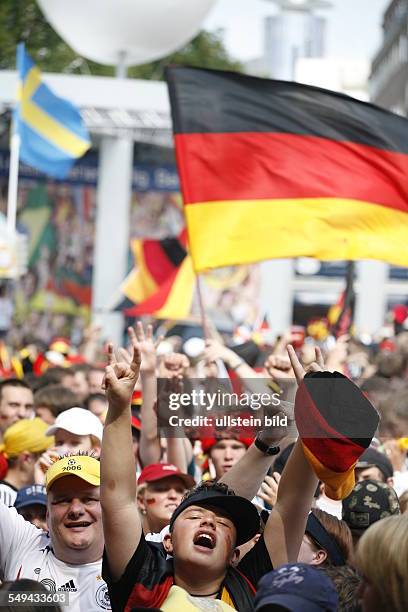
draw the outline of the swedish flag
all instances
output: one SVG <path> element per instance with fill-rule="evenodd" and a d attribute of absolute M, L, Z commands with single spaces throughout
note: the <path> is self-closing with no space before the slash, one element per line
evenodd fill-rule
<path fill-rule="evenodd" d="M 78 109 L 68 101 L 57 96 L 43 83 L 41 73 L 25 50 L 24 44 L 20 43 L 17 48 L 17 67 L 19 78 L 18 104 L 14 116 L 15 128 L 20 137 L 20 159 L 25 163 L 51 176 L 58 178 L 65 178 L 76 159 L 81 157 L 90 148 L 90 141 L 88 133 L 84 126 Z"/>

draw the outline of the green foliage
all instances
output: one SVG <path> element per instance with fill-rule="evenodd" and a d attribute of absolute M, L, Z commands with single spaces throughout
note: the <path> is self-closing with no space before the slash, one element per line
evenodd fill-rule
<path fill-rule="evenodd" d="M 35 62 L 44 72 L 60 72 L 110 76 L 114 75 L 114 68 L 94 63 L 78 56 L 58 35 L 46 21 L 35 0 L 0 0 L 0 69 L 15 69 L 16 46 L 19 41 L 24 41 L 29 52 Z M 223 44 L 220 33 L 212 33 L 203 31 L 183 48 L 175 53 L 158 61 L 139 66 L 129 68 L 129 76 L 134 78 L 153 79 L 163 79 L 163 67 L 169 63 L 238 71 L 242 69 L 240 63 L 232 59 L 228 54 Z"/>

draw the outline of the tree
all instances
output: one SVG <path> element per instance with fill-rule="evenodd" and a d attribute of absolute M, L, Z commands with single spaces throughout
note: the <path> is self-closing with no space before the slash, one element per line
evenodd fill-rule
<path fill-rule="evenodd" d="M 114 68 L 95 63 L 79 56 L 65 43 L 46 21 L 35 0 L 0 0 L 0 69 L 13 69 L 15 65 L 16 44 L 21 41 L 25 42 L 28 50 L 34 61 L 44 72 L 84 73 L 94 75 L 114 76 Z M 203 31 L 189 43 L 185 47 L 169 56 L 158 61 L 139 66 L 129 68 L 129 77 L 148 79 L 162 79 L 164 66 L 170 63 L 191 65 L 197 67 L 203 67 L 238 71 L 242 69 L 241 64 L 230 57 L 225 48 L 220 34 Z"/>

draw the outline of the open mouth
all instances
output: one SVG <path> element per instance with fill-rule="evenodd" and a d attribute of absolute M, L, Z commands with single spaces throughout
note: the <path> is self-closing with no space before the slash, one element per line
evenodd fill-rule
<path fill-rule="evenodd" d="M 85 528 L 91 525 L 91 523 L 90 522 L 82 521 L 83 522 L 67 523 L 64 526 L 70 529 L 81 528 Z"/>
<path fill-rule="evenodd" d="M 216 542 L 215 534 L 211 534 L 207 532 L 198 532 L 194 538 L 193 542 L 195 546 L 206 548 L 212 550 L 215 548 Z"/>

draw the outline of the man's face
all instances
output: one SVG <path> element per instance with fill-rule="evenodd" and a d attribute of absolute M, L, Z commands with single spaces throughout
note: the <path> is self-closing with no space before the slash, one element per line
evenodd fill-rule
<path fill-rule="evenodd" d="M 72 385 L 71 387 L 72 391 L 76 394 L 80 401 L 84 401 L 88 397 L 89 393 L 89 389 L 88 382 L 86 376 L 84 372 L 79 371 L 75 372 Z"/>
<path fill-rule="evenodd" d="M 55 421 L 55 417 L 51 409 L 45 406 L 36 406 L 35 411 L 36 415 L 40 418 L 46 423 L 50 425 L 52 425 Z"/>
<path fill-rule="evenodd" d="M 88 375 L 88 380 L 89 394 L 103 393 L 102 387 L 102 383 L 104 376 L 104 370 L 91 370 Z"/>
<path fill-rule="evenodd" d="M 355 468 L 355 476 L 356 482 L 360 482 L 366 480 L 374 480 L 382 482 L 386 482 L 385 476 L 377 466 L 371 466 L 366 468 Z"/>
<path fill-rule="evenodd" d="M 60 454 L 64 454 L 68 452 L 87 451 L 91 451 L 94 447 L 92 439 L 90 435 L 83 436 L 77 435 L 60 428 L 58 428 L 55 433 L 55 446 Z"/>
<path fill-rule="evenodd" d="M 108 404 L 107 400 L 103 400 L 98 398 L 95 398 L 88 402 L 88 407 L 89 411 L 99 418 L 103 417 L 105 414 L 108 408 Z"/>
<path fill-rule="evenodd" d="M 165 526 L 169 524 L 171 516 L 180 503 L 183 496 L 186 491 L 186 488 L 182 480 L 176 476 L 170 476 L 153 482 L 147 483 L 142 499 L 139 501 L 139 505 L 145 510 L 150 530 L 155 533 L 160 532 Z"/>
<path fill-rule="evenodd" d="M 34 403 L 32 390 L 21 387 L 16 387 L 7 385 L 3 387 L 1 392 L 0 407 L 0 430 L 2 433 L 9 427 L 20 419 L 32 418 L 34 413 Z"/>
<path fill-rule="evenodd" d="M 236 540 L 236 530 L 234 524 L 222 510 L 211 507 L 190 506 L 180 514 L 175 521 L 171 535 L 166 536 L 165 541 L 166 550 L 173 555 L 176 568 L 181 567 L 185 564 L 187 568 L 193 566 L 209 573 L 215 577 L 222 577 L 233 560 Z"/>
<path fill-rule="evenodd" d="M 210 457 L 213 463 L 215 470 L 217 479 L 221 478 L 246 452 L 246 448 L 243 443 L 232 439 L 218 441 L 211 449 L 210 453 Z"/>
<path fill-rule="evenodd" d="M 99 487 L 93 486 L 76 476 L 70 475 L 57 479 L 48 492 L 47 519 L 52 544 L 57 558 L 69 563 L 87 563 L 101 559 L 103 548 L 103 535 L 101 515 L 101 508 L 99 498 Z"/>

